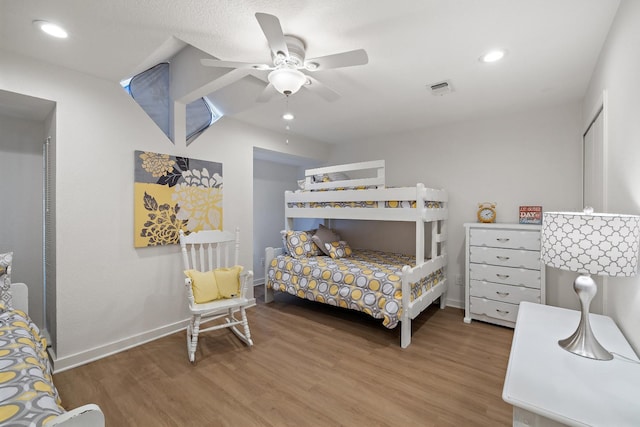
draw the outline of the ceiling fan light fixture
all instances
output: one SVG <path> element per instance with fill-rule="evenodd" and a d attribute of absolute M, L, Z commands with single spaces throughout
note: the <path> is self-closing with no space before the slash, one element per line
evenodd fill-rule
<path fill-rule="evenodd" d="M 295 69 L 289 68 L 279 68 L 269 73 L 268 78 L 269 81 L 277 91 L 287 96 L 296 93 L 307 80 L 306 76 L 301 72 Z"/>
<path fill-rule="evenodd" d="M 68 33 L 61 26 L 42 20 L 34 20 L 33 25 L 40 29 L 40 30 L 53 37 L 60 38 L 68 38 Z"/>

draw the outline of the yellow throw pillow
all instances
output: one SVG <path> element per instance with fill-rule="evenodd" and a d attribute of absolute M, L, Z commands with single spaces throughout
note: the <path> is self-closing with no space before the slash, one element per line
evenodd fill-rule
<path fill-rule="evenodd" d="M 350 257 L 352 254 L 352 250 L 346 241 L 336 241 L 329 243 L 325 243 L 325 247 L 329 253 L 330 257 L 333 259 L 337 259 L 346 257 Z"/>
<path fill-rule="evenodd" d="M 295 258 L 302 258 L 321 255 L 320 250 L 318 246 L 313 242 L 309 233 L 305 231 L 285 231 L 285 241 L 287 249 L 290 255 Z"/>
<path fill-rule="evenodd" d="M 192 289 L 195 302 L 200 304 L 213 301 L 221 298 L 220 292 L 216 282 L 216 278 L 213 271 L 203 272 L 196 270 L 184 270 L 185 275 L 191 279 Z"/>
<path fill-rule="evenodd" d="M 223 298 L 233 298 L 239 296 L 240 288 L 240 274 L 243 268 L 244 267 L 238 265 L 230 268 L 218 268 L 213 271 L 220 294 Z"/>

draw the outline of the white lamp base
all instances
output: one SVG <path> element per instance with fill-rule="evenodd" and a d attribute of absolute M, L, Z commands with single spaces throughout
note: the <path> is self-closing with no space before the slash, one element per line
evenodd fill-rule
<path fill-rule="evenodd" d="M 568 338 L 558 341 L 558 344 L 564 349 L 580 356 L 596 360 L 609 360 L 613 359 L 613 355 L 604 348 L 596 339 L 592 331 L 589 320 L 589 310 L 590 304 L 597 291 L 597 286 L 594 280 L 587 274 L 582 274 L 575 279 L 574 284 L 574 289 L 580 301 L 581 307 L 581 316 L 579 325 L 575 332 Z"/>

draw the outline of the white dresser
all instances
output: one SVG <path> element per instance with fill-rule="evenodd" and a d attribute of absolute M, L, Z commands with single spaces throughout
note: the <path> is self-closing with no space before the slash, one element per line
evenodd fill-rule
<path fill-rule="evenodd" d="M 525 301 L 545 304 L 545 270 L 540 258 L 540 225 L 532 225 L 497 223 L 488 224 L 478 223 L 464 223 L 466 232 L 465 315 L 464 322 L 469 323 L 474 319 L 510 327 L 515 326 L 520 302 Z"/>
<path fill-rule="evenodd" d="M 513 406 L 513 426 L 522 427 L 592 426 L 611 427 L 640 427 L 640 361 L 614 321 L 609 317 L 593 314 L 589 315 L 593 333 L 604 347 L 614 354 L 614 359 L 609 361 L 594 360 L 568 352 L 558 345 L 558 341 L 572 334 L 579 322 L 581 312 L 555 307 L 524 302 L 521 307 L 514 333 L 508 366 L 503 389 L 503 400 Z"/>

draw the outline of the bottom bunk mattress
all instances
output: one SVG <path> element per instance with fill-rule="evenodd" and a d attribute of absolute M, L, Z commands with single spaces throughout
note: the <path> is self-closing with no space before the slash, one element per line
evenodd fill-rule
<path fill-rule="evenodd" d="M 51 367 L 48 359 L 46 339 L 40 335 L 39 329 L 25 313 L 19 310 L 6 309 L 0 303 L 0 425 L 15 426 L 42 426 L 64 412 L 56 389 L 53 384 Z"/>
<path fill-rule="evenodd" d="M 279 255 L 271 261 L 267 274 L 266 287 L 310 300 L 364 312 L 375 318 L 383 320 L 383 325 L 388 328 L 396 327 L 402 315 L 402 288 L 401 283 L 402 267 L 406 265 L 414 266 L 415 257 L 407 255 L 370 250 L 356 249 L 351 256 L 336 259 L 326 256 L 319 256 L 303 258 L 297 258 L 287 255 Z M 411 283 L 411 301 L 417 299 L 441 281 L 443 277 L 442 267 L 416 283 Z"/>

